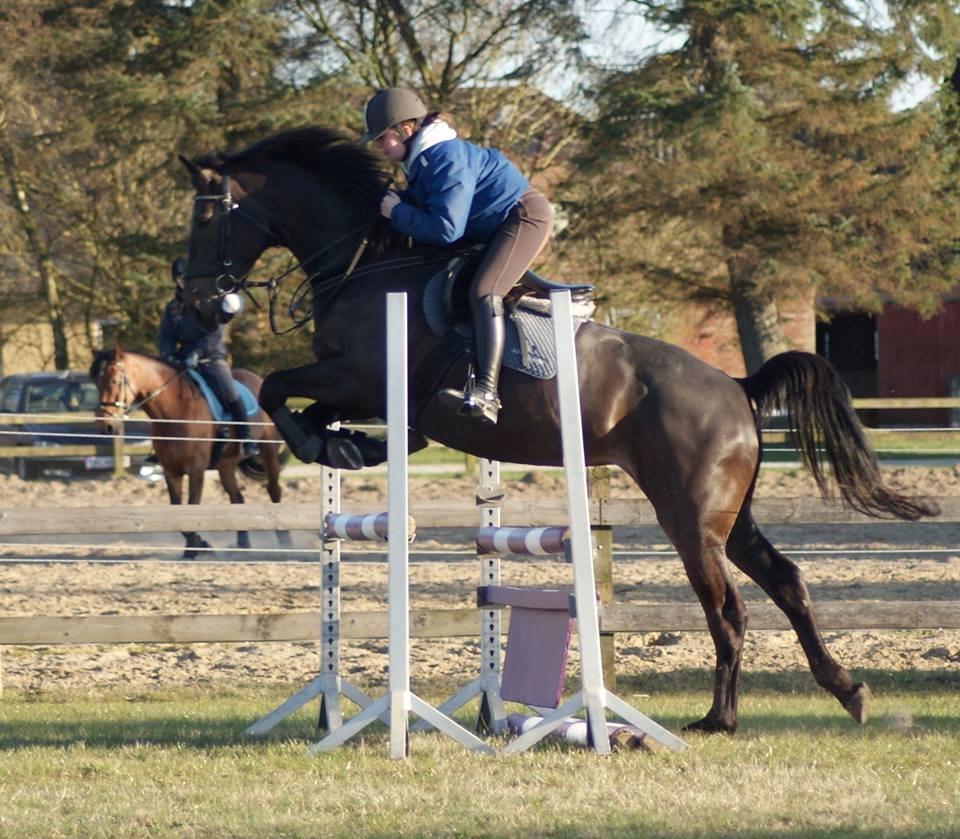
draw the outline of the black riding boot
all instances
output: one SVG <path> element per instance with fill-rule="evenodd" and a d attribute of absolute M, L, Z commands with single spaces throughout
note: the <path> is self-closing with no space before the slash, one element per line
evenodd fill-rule
<path fill-rule="evenodd" d="M 497 392 L 505 338 L 505 329 L 502 296 L 490 295 L 475 301 L 472 309 L 476 352 L 476 379 L 468 384 L 463 392 L 451 388 L 440 392 L 441 399 L 448 404 L 459 400 L 458 413 L 468 415 L 488 424 L 496 424 L 501 405 Z"/>
<path fill-rule="evenodd" d="M 236 425 L 236 436 L 241 445 L 243 458 L 247 458 L 259 454 L 259 448 L 256 442 L 250 438 L 251 429 L 248 423 L 248 416 L 242 400 L 239 397 L 228 404 L 228 410 L 235 422 L 244 424 Z"/>

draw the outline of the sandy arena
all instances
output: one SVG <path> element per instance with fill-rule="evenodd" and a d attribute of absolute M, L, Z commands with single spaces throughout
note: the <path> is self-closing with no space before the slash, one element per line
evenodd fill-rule
<path fill-rule="evenodd" d="M 0 613 L 7 615 L 170 614 L 317 611 L 319 568 L 302 561 L 320 546 L 316 532 L 294 534 L 301 553 L 268 563 L 226 562 L 222 550 L 216 562 L 171 563 L 183 542 L 178 535 L 87 538 L 84 546 L 65 536 L 52 546 L 0 545 Z M 317 644 L 264 643 L 260 644 L 136 645 L 9 647 L 3 649 L 3 688 L 17 692 L 126 690 L 134 693 L 177 686 L 237 687 L 242 685 L 299 684 L 311 678 L 317 665 Z M 960 551 L 957 524 L 905 524 L 767 527 L 767 536 L 802 566 L 815 603 L 825 600 L 960 600 Z M 825 632 L 829 647 L 848 668 L 937 670 L 960 669 L 960 632 L 954 630 Z M 422 530 L 411 554 L 411 603 L 414 608 L 461 608 L 473 602 L 480 571 L 473 556 L 471 530 Z M 639 557 L 629 552 L 669 547 L 657 528 L 614 531 L 616 599 L 639 602 L 696 602 L 677 557 Z M 54 517 L 59 506 L 119 506 L 166 503 L 163 486 L 131 478 L 118 481 L 24 482 L 14 477 L 0 477 L 1 507 L 44 506 Z M 617 671 L 630 676 L 713 666 L 712 646 L 706 632 L 618 635 Z M 387 569 L 382 548 L 372 547 L 373 554 L 344 549 L 343 606 L 345 611 L 385 610 Z M 465 682 L 477 672 L 478 644 L 470 639 L 414 642 L 411 672 L 415 681 L 443 677 Z M 792 632 L 751 632 L 746 640 L 745 671 L 807 668 Z M 903 492 L 936 496 L 960 495 L 960 467 L 887 469 L 887 480 Z M 345 643 L 342 656 L 343 674 L 360 683 L 379 683 L 385 678 L 386 642 Z M 569 568 L 555 562 L 504 562 L 505 584 L 570 583 Z M 806 474 L 780 470 L 762 472 L 757 498 L 813 496 L 816 490 Z M 411 479 L 411 496 L 422 500 L 473 496 L 473 478 Z M 562 474 L 538 471 L 506 484 L 512 496 L 563 498 Z M 344 480 L 343 506 L 385 497 L 384 477 L 350 476 Z M 311 477 L 284 480 L 286 500 L 308 502 L 319 498 L 319 481 Z M 615 475 L 612 495 L 622 497 L 640 494 L 625 478 Z M 216 479 L 208 481 L 204 498 L 210 503 L 226 502 Z M 249 481 L 244 489 L 249 502 L 267 502 L 264 489 Z M 739 574 L 747 602 L 765 600 L 764 594 Z M 273 534 L 251 533 L 255 547 L 274 547 Z M 207 534 L 218 549 L 232 545 L 232 534 Z M 856 552 L 868 549 L 896 549 L 904 552 L 873 556 Z M 840 552 L 815 556 L 798 553 L 816 549 Z M 39 561 L 65 557 L 81 559 L 70 563 Z M 908 553 L 923 548 L 943 549 L 936 553 Z M 104 558 L 136 561 L 103 563 Z M 108 540 L 109 548 L 89 545 Z"/>

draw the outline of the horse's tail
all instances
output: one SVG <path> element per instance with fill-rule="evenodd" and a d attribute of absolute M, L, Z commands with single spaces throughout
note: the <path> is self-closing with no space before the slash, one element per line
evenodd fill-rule
<path fill-rule="evenodd" d="M 848 388 L 831 364 L 815 354 L 798 351 L 790 351 L 775 355 L 750 377 L 738 380 L 755 406 L 758 428 L 773 412 L 785 412 L 794 431 L 796 444 L 804 464 L 811 472 L 823 497 L 828 498 L 831 494 L 824 466 L 824 454 L 828 460 L 842 499 L 850 507 L 866 515 L 878 518 L 893 517 L 911 521 L 940 514 L 938 506 L 927 499 L 904 497 L 884 485 L 877 457 L 854 410 Z"/>

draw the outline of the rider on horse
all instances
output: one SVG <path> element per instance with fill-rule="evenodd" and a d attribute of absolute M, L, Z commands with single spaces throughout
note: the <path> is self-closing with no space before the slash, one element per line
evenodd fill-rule
<path fill-rule="evenodd" d="M 495 425 L 499 411 L 498 382 L 504 346 L 503 299 L 531 265 L 550 237 L 554 214 L 548 201 L 502 153 L 460 140 L 448 114 L 429 111 L 418 96 L 407 89 L 393 88 L 378 92 L 366 104 L 364 143 L 373 142 L 390 161 L 402 163 L 408 187 L 400 192 L 386 191 L 380 209 L 395 229 L 417 241 L 441 246 L 463 241 L 489 244 L 470 288 L 477 357 L 477 376 L 461 390 L 449 389 L 440 392 L 441 399 L 464 414 Z"/>
<path fill-rule="evenodd" d="M 224 325 L 243 309 L 242 300 L 236 293 L 226 294 L 221 303 L 217 322 L 211 325 L 204 323 L 196 310 L 185 304 L 182 294 L 185 275 L 185 264 L 183 258 L 175 258 L 171 265 L 171 273 L 176 285 L 175 295 L 165 309 L 158 336 L 158 351 L 163 360 L 180 369 L 191 368 L 198 372 L 238 425 L 236 436 L 241 442 L 244 458 L 258 454 L 258 446 L 250 437 L 247 413 L 236 387 L 230 368 L 226 362 L 227 352 L 224 341 Z"/>

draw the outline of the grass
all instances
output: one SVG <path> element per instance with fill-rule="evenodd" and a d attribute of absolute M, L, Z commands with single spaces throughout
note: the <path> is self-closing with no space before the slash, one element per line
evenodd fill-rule
<path fill-rule="evenodd" d="M 606 757 L 549 743 L 518 757 L 478 757 L 438 734 L 411 733 L 409 760 L 389 760 L 386 730 L 372 727 L 335 752 L 310 758 L 303 745 L 313 740 L 314 702 L 258 742 L 243 738 L 243 728 L 290 693 L 247 689 L 212 696 L 199 690 L 138 695 L 5 696 L 0 702 L 0 836 L 33 836 L 468 837 L 678 837 L 723 836 L 852 837 L 960 835 L 960 715 L 956 714 L 958 675 L 945 673 L 880 677 L 874 719 L 857 728 L 834 701 L 812 687 L 807 674 L 755 674 L 745 683 L 740 730 L 735 737 L 687 737 L 692 748 L 681 754 L 625 752 Z M 692 672 L 644 679 L 647 696 L 637 697 L 634 685 L 622 685 L 618 694 L 673 730 L 705 711 L 705 673 Z M 417 690 L 431 702 L 442 697 Z"/>

